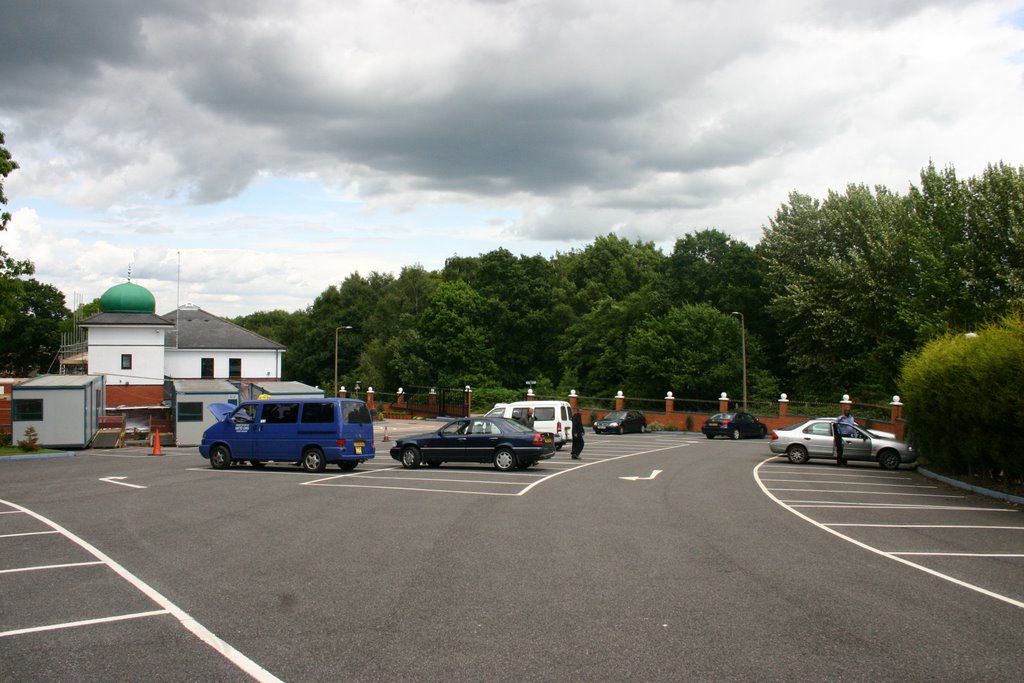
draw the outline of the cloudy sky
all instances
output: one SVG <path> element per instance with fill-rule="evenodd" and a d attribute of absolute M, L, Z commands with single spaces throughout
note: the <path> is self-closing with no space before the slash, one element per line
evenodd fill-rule
<path fill-rule="evenodd" d="M 224 317 L 271 309 L 299 310 L 352 272 L 397 272 L 407 264 L 439 269 L 450 255 L 474 256 L 503 246 L 516 253 L 549 255 L 583 247 L 602 234 L 654 241 L 668 253 L 678 236 L 715 227 L 753 245 L 791 190 L 821 197 L 850 183 L 881 184 L 903 194 L 930 161 L 968 178 L 993 163 L 1024 164 L 1024 0 L 299 0 L 1 0 L 0 127 L 19 168 L 4 183 L 14 221 L 0 239 L 9 254 L 35 262 L 37 278 L 88 302 L 128 276 L 156 294 L 158 313 L 190 301 Z"/>

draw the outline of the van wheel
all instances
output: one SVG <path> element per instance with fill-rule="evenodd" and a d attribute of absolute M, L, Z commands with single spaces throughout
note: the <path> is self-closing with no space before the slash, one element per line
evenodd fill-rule
<path fill-rule="evenodd" d="M 358 464 L 358 461 L 351 460 L 353 461 L 342 461 L 338 462 L 339 468 L 344 471 L 350 471 L 355 470 Z"/>
<path fill-rule="evenodd" d="M 514 452 L 507 448 L 498 448 L 494 455 L 494 467 L 500 471 L 510 471 L 516 468 L 517 462 Z"/>
<path fill-rule="evenodd" d="M 211 451 L 210 458 L 211 466 L 216 469 L 226 469 L 231 466 L 232 460 L 229 449 L 223 445 L 215 445 Z"/>
<path fill-rule="evenodd" d="M 407 446 L 402 451 L 402 457 L 401 462 L 403 467 L 408 469 L 416 467 L 420 465 L 420 454 L 418 449 L 413 446 Z"/>
<path fill-rule="evenodd" d="M 302 461 L 302 465 L 305 470 L 309 472 L 322 472 L 326 466 L 326 460 L 322 451 L 318 448 L 314 447 L 310 447 L 303 452 Z"/>

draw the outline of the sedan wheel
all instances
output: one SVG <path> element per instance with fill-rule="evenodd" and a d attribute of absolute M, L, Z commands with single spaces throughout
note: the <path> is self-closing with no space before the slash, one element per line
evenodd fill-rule
<path fill-rule="evenodd" d="M 741 436 L 738 428 L 734 428 L 731 432 L 730 435 L 733 440 L 739 440 Z"/>
<path fill-rule="evenodd" d="M 223 445 L 218 445 L 213 447 L 210 457 L 211 466 L 216 469 L 226 469 L 231 466 L 232 460 L 229 449 Z"/>
<path fill-rule="evenodd" d="M 806 464 L 809 460 L 809 454 L 805 447 L 798 445 L 793 445 L 787 451 L 787 456 L 790 462 L 794 464 Z"/>
<path fill-rule="evenodd" d="M 326 466 L 326 460 L 322 451 L 318 448 L 310 447 L 303 452 L 302 461 L 302 465 L 305 470 L 309 472 L 322 472 Z"/>
<path fill-rule="evenodd" d="M 407 469 L 419 466 L 420 462 L 420 455 L 418 449 L 413 446 L 407 446 L 402 451 L 402 466 Z"/>
<path fill-rule="evenodd" d="M 901 460 L 899 453 L 893 450 L 886 450 L 878 455 L 878 462 L 882 469 L 891 470 L 895 470 L 899 467 Z"/>
<path fill-rule="evenodd" d="M 515 469 L 517 465 L 517 461 L 514 452 L 507 448 L 500 448 L 495 452 L 494 459 L 494 467 L 501 471 L 509 471 Z"/>

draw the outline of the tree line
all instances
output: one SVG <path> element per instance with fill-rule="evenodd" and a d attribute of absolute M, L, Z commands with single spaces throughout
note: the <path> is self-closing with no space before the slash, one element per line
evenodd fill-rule
<path fill-rule="evenodd" d="M 283 373 L 290 379 L 331 388 L 337 335 L 339 384 L 373 386 L 383 392 L 410 385 L 524 389 L 524 381 L 536 381 L 537 394 L 565 396 L 571 388 L 586 396 L 610 396 L 621 389 L 627 396 L 661 398 L 670 390 L 679 398 L 714 399 L 724 390 L 734 397 L 742 395 L 742 354 L 745 334 L 749 394 L 753 399 L 772 400 L 785 390 L 791 397 L 831 402 L 844 392 L 863 402 L 887 402 L 897 388 L 901 365 L 928 342 L 950 332 L 969 332 L 1020 308 L 1024 298 L 1024 166 L 991 165 L 979 176 L 960 180 L 952 168 L 926 167 L 905 195 L 880 186 L 851 185 L 820 200 L 794 191 L 770 220 L 758 245 L 751 246 L 713 228 L 678 237 L 669 254 L 650 243 L 606 235 L 579 249 L 548 256 L 518 256 L 503 248 L 473 257 L 452 256 L 438 271 L 407 265 L 398 273 L 355 273 L 324 291 L 305 310 L 259 312 L 237 318 L 233 322 L 287 345 Z"/>
<path fill-rule="evenodd" d="M 355 273 L 325 290 L 306 309 L 261 311 L 233 319 L 237 324 L 286 345 L 282 376 L 333 390 L 336 338 L 339 384 L 371 386 L 388 393 L 400 386 L 447 386 L 516 391 L 532 380 L 539 395 L 563 396 L 573 389 L 583 396 L 610 396 L 620 390 L 630 397 L 662 398 L 668 390 L 680 398 L 714 400 L 723 390 L 733 397 L 742 396 L 743 352 L 745 346 L 749 394 L 753 400 L 775 400 L 781 391 L 801 400 L 834 402 L 837 395 L 848 392 L 859 402 L 886 402 L 896 390 L 902 365 L 929 342 L 950 333 L 972 331 L 1023 307 L 1024 297 L 1024 168 L 998 163 L 968 180 L 929 164 L 904 195 L 880 186 L 851 185 L 822 199 L 795 192 L 777 210 L 754 247 L 713 228 L 684 234 L 667 254 L 653 243 L 605 234 L 583 248 L 546 256 L 520 256 L 502 248 L 474 257 L 450 257 L 438 271 L 408 264 L 398 273 Z M 0 249 L 0 375 L 27 376 L 53 369 L 62 332 L 72 331 L 74 321 L 59 290 L 32 277 L 33 265 Z M 0 132 L 0 176 L 19 168 L 4 147 Z M 98 299 L 85 306 L 81 316 L 98 310 Z M 0 180 L 0 204 L 7 203 Z M 4 212 L 0 231 L 11 217 Z"/>

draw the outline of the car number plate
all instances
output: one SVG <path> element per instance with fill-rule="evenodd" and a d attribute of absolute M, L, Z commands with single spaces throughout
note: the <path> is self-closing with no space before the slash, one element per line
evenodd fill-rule
<path fill-rule="evenodd" d="M 355 451 L 356 454 L 362 454 L 365 443 L 364 441 L 354 441 Z"/>
<path fill-rule="evenodd" d="M 544 438 L 544 442 L 547 443 L 551 443 L 553 442 L 553 438 L 550 436 L 545 436 Z"/>
<path fill-rule="evenodd" d="M 719 423 L 715 422 L 709 422 L 708 425 L 710 427 L 717 427 Z"/>

